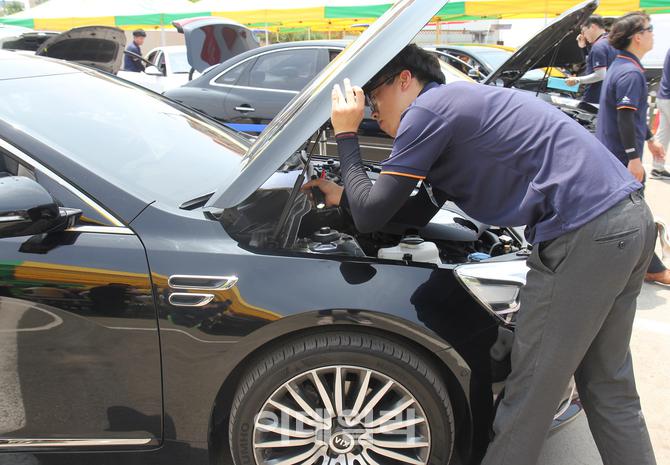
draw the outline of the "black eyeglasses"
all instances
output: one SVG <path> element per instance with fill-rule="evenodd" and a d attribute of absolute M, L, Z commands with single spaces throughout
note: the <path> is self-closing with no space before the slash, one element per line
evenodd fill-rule
<path fill-rule="evenodd" d="M 375 90 L 384 85 L 390 84 L 400 72 L 399 71 L 379 80 L 375 85 L 371 86 L 365 96 L 366 104 L 370 109 L 373 114 L 378 111 L 377 103 L 374 97 L 372 97 L 372 94 Z"/>
<path fill-rule="evenodd" d="M 648 27 L 639 29 L 639 30 L 632 34 L 631 34 L 630 38 L 631 37 L 635 34 L 639 33 L 643 33 L 647 31 L 649 32 L 653 32 L 653 25 L 650 24 Z"/>

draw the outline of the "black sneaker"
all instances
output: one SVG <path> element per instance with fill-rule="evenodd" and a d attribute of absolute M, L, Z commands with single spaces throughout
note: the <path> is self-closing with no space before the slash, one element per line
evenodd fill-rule
<path fill-rule="evenodd" d="M 651 173 L 651 177 L 656 179 L 669 180 L 670 180 L 670 172 L 669 172 L 664 169 L 652 169 Z"/>

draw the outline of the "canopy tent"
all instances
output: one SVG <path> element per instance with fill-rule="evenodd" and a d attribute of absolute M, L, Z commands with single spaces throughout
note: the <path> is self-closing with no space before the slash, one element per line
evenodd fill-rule
<path fill-rule="evenodd" d="M 331 31 L 354 30 L 356 25 L 372 22 L 387 10 L 392 4 L 387 0 L 368 0 L 362 5 L 354 0 L 295 0 L 283 3 L 289 7 L 279 9 L 277 0 L 251 0 L 235 3 L 229 0 L 203 0 L 193 3 L 185 0 L 67 0 L 50 0 L 30 10 L 6 17 L 0 17 L 0 23 L 22 26 L 40 30 L 64 30 L 83 25 L 106 25 L 129 29 L 139 28 L 154 29 L 170 26 L 172 20 L 198 16 L 224 16 L 253 28 L 262 28 L 274 31 L 281 30 L 310 29 L 316 31 Z M 434 19 L 439 22 L 490 19 L 551 18 L 559 15 L 576 4 L 579 0 L 548 0 L 532 2 L 525 0 L 461 0 L 448 2 Z M 670 0 L 602 0 L 597 12 L 604 16 L 618 16 L 627 12 L 641 9 L 651 14 L 670 13 Z"/>
<path fill-rule="evenodd" d="M 163 26 L 171 26 L 171 20 L 195 16 L 209 16 L 209 12 L 203 12 L 199 14 L 193 9 L 194 4 L 186 0 L 50 0 L 28 10 L 6 17 L 0 17 L 0 23 L 21 26 L 39 30 L 64 31 L 78 26 L 99 25 L 119 27 L 125 29 L 135 29 L 139 27 L 156 28 Z"/>

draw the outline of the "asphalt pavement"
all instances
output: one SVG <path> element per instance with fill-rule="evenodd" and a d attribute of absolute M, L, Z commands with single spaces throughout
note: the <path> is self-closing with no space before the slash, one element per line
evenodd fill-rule
<path fill-rule="evenodd" d="M 638 302 L 638 309 L 631 344 L 636 380 L 643 410 L 654 448 L 658 465 L 670 465 L 670 286 L 644 283 Z M 585 415 L 582 416 L 548 439 L 545 445 L 539 465 L 603 465 L 588 427 Z M 670 181 L 648 179 L 645 195 L 656 219 L 663 219 L 670 227 Z M 670 257 L 666 257 L 665 264 L 670 268 Z M 657 242 L 657 252 L 661 258 L 660 246 Z M 652 167 L 646 165 L 648 174 Z M 667 167 L 670 169 L 670 156 Z"/>

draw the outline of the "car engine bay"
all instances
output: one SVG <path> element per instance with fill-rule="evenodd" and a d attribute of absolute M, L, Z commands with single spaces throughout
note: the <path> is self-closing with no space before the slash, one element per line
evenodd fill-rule
<path fill-rule="evenodd" d="M 390 222 L 380 231 L 365 234 L 357 232 L 352 217 L 345 209 L 338 207 L 326 207 L 318 197 L 294 188 L 302 186 L 302 181 L 290 188 L 301 171 L 309 178 L 321 177 L 342 185 L 339 160 L 318 158 L 312 160 L 303 152 L 296 154 L 263 186 L 245 201 L 235 207 L 224 210 L 219 218 L 227 232 L 243 246 L 252 250 L 268 252 L 278 250 L 300 254 L 360 257 L 440 264 L 457 264 L 482 261 L 497 256 L 520 252 L 525 245 L 522 235 L 513 229 L 490 226 L 470 218 L 451 202 L 447 202 L 424 228 L 417 228 L 406 224 Z M 365 163 L 368 174 L 373 183 L 379 175 L 380 168 L 372 163 Z M 413 195 L 426 188 L 421 182 Z"/>

